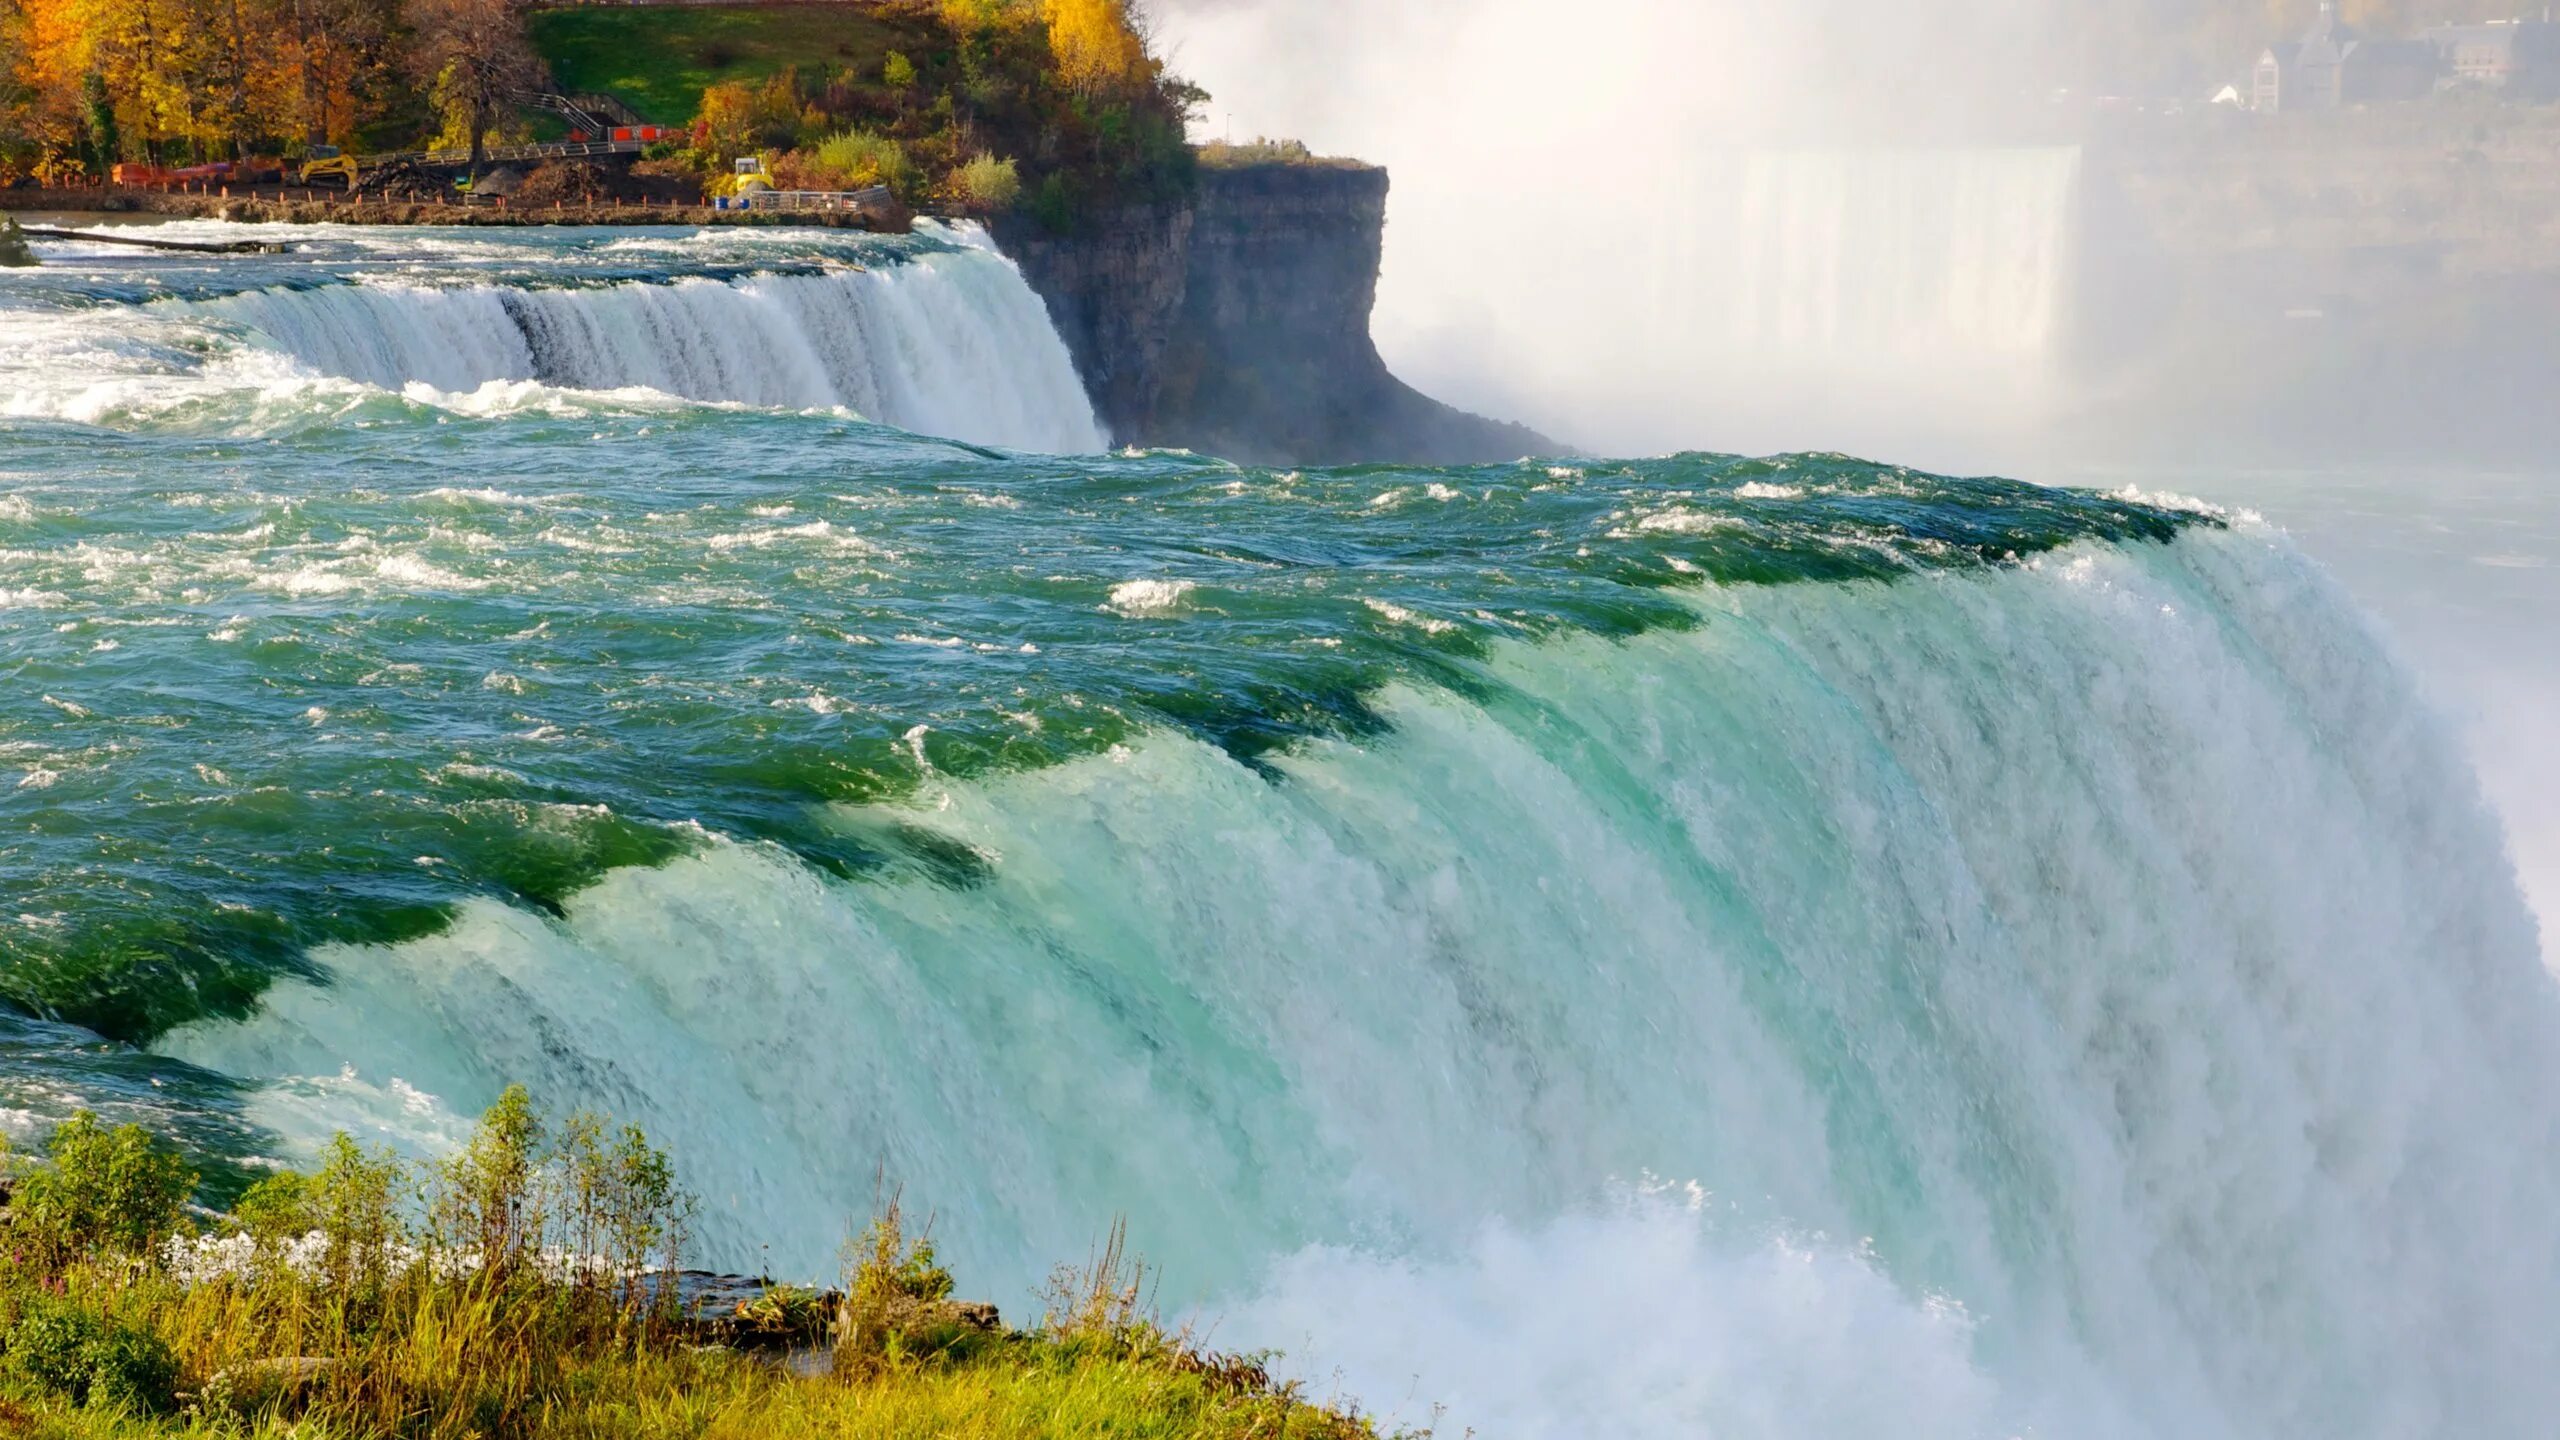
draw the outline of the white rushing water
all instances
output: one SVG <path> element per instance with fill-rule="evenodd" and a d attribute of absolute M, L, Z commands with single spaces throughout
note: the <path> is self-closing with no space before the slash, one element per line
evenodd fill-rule
<path fill-rule="evenodd" d="M 2553 718 L 2560 710 L 2560 611 L 2560 474 L 2547 469 L 2504 471 L 2399 465 L 2271 471 L 2229 468 L 2171 473 L 2093 467 L 2072 482 L 2117 487 L 2133 480 L 2262 510 L 2339 578 L 2359 605 L 2375 618 L 2436 703 L 2459 722 L 2483 786 L 2503 818 L 2524 890 L 2540 919 L 2545 965 L 2560 974 L 2560 748 L 2551 744 Z"/>
<path fill-rule="evenodd" d="M 461 394 L 494 382 L 530 381 L 592 392 L 636 388 L 692 399 L 789 408 L 839 407 L 902 428 L 974 442 L 1050 452 L 1095 451 L 1107 444 L 1067 352 L 1039 300 L 1008 262 L 986 250 L 927 255 L 913 263 L 820 275 L 767 275 L 726 282 L 704 278 L 571 289 L 532 289 L 375 283 L 255 292 L 207 306 L 321 373 L 397 390 L 413 384 Z"/>
<path fill-rule="evenodd" d="M 1611 264 L 1571 265 L 1504 229 L 1488 240 L 1476 215 L 1433 207 L 1443 180 L 1400 176 L 1377 325 L 1382 350 L 1427 389 L 1620 451 L 1709 444 L 1750 454 L 1805 447 L 1930 456 L 1939 437 L 2021 434 L 2056 401 L 2077 275 L 2081 154 L 2074 148 L 1913 148 L 1707 149 L 1652 163 L 1635 190 L 1636 207 L 1617 221 Z M 1535 306 L 1486 304 L 1486 295 L 1538 293 Z"/>
<path fill-rule="evenodd" d="M 970 1265 L 963 1283 L 1016 1306 L 1049 1262 L 1078 1256 L 1116 1213 L 1227 1345 L 1280 1345 L 1320 1392 L 1490 1436 L 2414 1436 L 2536 1434 L 2560 1405 L 2560 1019 L 2497 828 L 2449 734 L 2326 579 L 2262 526 L 2154 545 L 2083 546 L 2008 571 L 1705 591 L 1697 630 L 1502 648 L 1483 698 L 1393 689 L 1383 738 L 1302 745 L 1268 778 L 1172 735 L 1065 767 L 937 787 L 894 809 L 840 811 L 844 826 L 927 825 L 991 861 L 984 884 L 841 883 L 760 848 L 722 844 L 657 870 L 615 872 L 552 918 L 481 903 L 435 937 L 324 953 L 330 984 L 280 984 L 254 1019 L 178 1031 L 163 1049 L 265 1085 L 252 1115 L 307 1143 L 337 1126 L 432 1145 L 508 1080 L 634 1118 L 670 1144 L 708 1201 L 711 1260 L 817 1274 L 885 1172 Z"/>
<path fill-rule="evenodd" d="M 479 415 L 526 409 L 667 408 L 694 401 L 797 410 L 840 410 L 918 433 L 1039 453 L 1091 453 L 1110 444 L 1039 296 L 976 227 L 923 226 L 924 245 L 820 232 L 597 232 L 399 235 L 405 246 L 353 227 L 227 227 L 208 223 L 161 226 L 176 239 L 270 239 L 293 249 L 290 260 L 230 262 L 233 269 L 260 266 L 277 281 L 213 297 L 90 306 L 77 326 L 60 324 L 60 311 L 0 293 L 0 416 L 251 434 L 390 402 Z M 129 253 L 50 244 L 47 278 L 106 289 L 120 301 L 138 273 Z M 723 279 L 685 273 L 716 265 Z M 836 250 L 866 255 L 857 267 Z"/>
<path fill-rule="evenodd" d="M 1716 320 L 1709 326 L 1741 354 L 1796 356 L 1856 369 L 1887 359 L 1898 367 L 2042 364 L 2056 340 L 2068 300 L 2073 194 L 2081 158 L 2075 148 L 2017 150 L 1761 151 L 1709 157 L 1689 203 L 1718 222 L 1676 231 L 1659 262 L 1664 282 L 1692 284 Z"/>

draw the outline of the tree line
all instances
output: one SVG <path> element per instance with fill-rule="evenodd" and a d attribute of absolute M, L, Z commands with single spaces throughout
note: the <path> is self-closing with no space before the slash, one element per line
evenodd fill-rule
<path fill-rule="evenodd" d="M 540 84 L 541 67 L 508 0 L 0 0 L 0 180 L 29 175 L 52 183 L 99 177 L 120 161 L 178 164 L 302 150 L 325 143 L 351 147 L 376 134 L 433 135 L 433 142 L 475 146 L 514 92 Z"/>

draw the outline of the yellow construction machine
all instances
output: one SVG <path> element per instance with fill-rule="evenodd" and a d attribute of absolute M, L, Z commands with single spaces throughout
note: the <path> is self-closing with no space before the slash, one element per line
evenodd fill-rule
<path fill-rule="evenodd" d="M 310 148 L 308 157 L 299 169 L 299 181 L 306 186 L 321 177 L 338 177 L 350 192 L 357 186 L 360 172 L 356 158 L 343 153 L 339 147 L 331 145 L 315 145 Z"/>

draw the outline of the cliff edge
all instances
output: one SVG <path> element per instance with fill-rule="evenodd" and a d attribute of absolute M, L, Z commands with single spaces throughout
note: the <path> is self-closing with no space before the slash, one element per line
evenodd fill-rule
<path fill-rule="evenodd" d="M 1492 463 L 1560 449 L 1530 429 L 1469 414 L 1423 396 L 1389 372 L 1368 331 L 1382 253 L 1388 174 L 1379 168 L 1342 161 L 1204 167 L 1190 202 L 1126 207 L 1092 219 L 1073 236 L 1051 236 L 1023 218 L 998 224 L 995 237 L 1046 303 L 1108 428 L 1121 443 L 1196 450 L 1252 464 Z"/>

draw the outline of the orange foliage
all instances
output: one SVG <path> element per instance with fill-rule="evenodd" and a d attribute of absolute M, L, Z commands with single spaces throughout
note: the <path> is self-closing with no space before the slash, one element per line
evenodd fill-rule
<path fill-rule="evenodd" d="M 93 132 L 85 90 L 96 76 L 123 153 L 102 158 L 153 161 L 235 157 L 282 142 L 346 139 L 371 115 L 373 80 L 384 68 L 394 0 L 0 0 L 17 21 L 0 54 L 0 105 L 15 95 L 13 119 L 56 171 L 87 149 Z"/>

